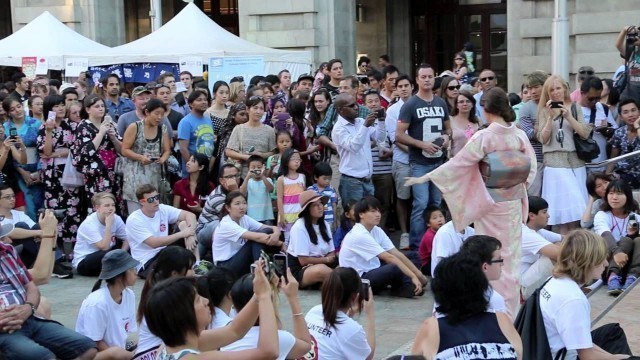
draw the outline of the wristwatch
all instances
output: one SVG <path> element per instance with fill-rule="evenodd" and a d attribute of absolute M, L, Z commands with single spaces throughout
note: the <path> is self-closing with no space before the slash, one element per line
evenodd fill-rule
<path fill-rule="evenodd" d="M 25 305 L 27 305 L 31 307 L 32 314 L 31 312 L 32 317 L 34 314 L 35 316 L 36 310 L 36 309 L 35 305 L 29 302 L 25 302 Z"/>

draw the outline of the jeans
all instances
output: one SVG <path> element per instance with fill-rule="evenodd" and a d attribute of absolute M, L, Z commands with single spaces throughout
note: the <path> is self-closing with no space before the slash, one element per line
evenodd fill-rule
<path fill-rule="evenodd" d="M 374 174 L 372 177 L 372 183 L 374 184 L 375 196 L 381 204 L 381 220 L 379 226 L 384 229 L 387 229 L 387 219 L 392 207 L 393 201 L 394 189 L 395 187 L 392 173 L 388 173 L 386 174 Z"/>
<path fill-rule="evenodd" d="M 622 237 L 618 243 L 618 248 L 630 258 L 624 268 L 620 268 L 611 257 L 609 264 L 609 273 L 612 272 L 623 277 L 626 275 L 632 275 L 640 278 L 640 236 L 633 239 L 626 237 Z"/>
<path fill-rule="evenodd" d="M 21 329 L 11 334 L 3 333 L 0 334 L 0 352 L 8 359 L 34 360 L 60 358 L 61 359 L 73 359 L 78 357 L 93 348 L 96 348 L 96 343 L 90 339 L 54 321 L 38 319 L 31 315 L 22 325 Z"/>
<path fill-rule="evenodd" d="M 383 264 L 378 268 L 365 273 L 362 276 L 363 279 L 369 279 L 371 287 L 373 293 L 376 294 L 386 289 L 389 285 L 393 288 L 399 288 L 406 285 L 412 285 L 411 279 L 404 274 L 396 264 Z"/>
<path fill-rule="evenodd" d="M 420 184 L 412 185 L 413 203 L 410 224 L 410 248 L 417 251 L 421 240 L 426 230 L 425 221 L 423 217 L 423 213 L 427 206 L 432 205 L 440 206 L 442 195 L 439 189 L 431 182 Z M 442 164 L 442 161 L 434 164 L 425 165 L 414 163 L 410 163 L 410 177 L 419 177 L 434 170 Z"/>
<path fill-rule="evenodd" d="M 234 272 L 237 279 L 250 272 L 250 268 L 251 264 L 260 258 L 261 251 L 266 249 L 267 245 L 253 241 L 246 241 L 239 251 L 230 258 L 228 260 L 216 262 L 215 266 L 226 268 Z M 255 232 L 261 232 L 269 234 L 273 233 L 272 228 L 264 228 Z"/>
<path fill-rule="evenodd" d="M 42 184 L 36 184 L 29 186 L 27 186 L 23 178 L 18 173 L 17 177 L 18 181 L 18 185 L 20 189 L 24 195 L 26 205 L 26 209 L 25 213 L 34 221 L 38 221 L 37 211 L 44 207 L 44 189 Z M 21 167 L 28 172 L 33 172 L 37 171 L 37 164 L 28 164 Z"/>
<path fill-rule="evenodd" d="M 207 252 L 211 250 L 212 246 L 213 233 L 220 222 L 219 220 L 213 220 L 205 225 L 201 230 L 196 233 L 198 244 L 198 248 L 200 259 L 205 259 Z"/>
<path fill-rule="evenodd" d="M 366 182 L 347 176 L 343 175 L 340 178 L 339 191 L 342 202 L 343 209 L 350 200 L 359 200 L 366 196 L 373 196 L 375 191 L 372 181 Z"/>

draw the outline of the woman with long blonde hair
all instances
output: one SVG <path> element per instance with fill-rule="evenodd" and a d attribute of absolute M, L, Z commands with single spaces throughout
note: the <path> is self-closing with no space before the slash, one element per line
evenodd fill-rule
<path fill-rule="evenodd" d="M 542 196 L 549 204 L 549 225 L 559 225 L 559 232 L 564 235 L 570 231 L 579 227 L 579 221 L 586 207 L 588 196 L 586 188 L 586 173 L 585 162 L 578 157 L 574 140 L 574 133 L 583 139 L 587 139 L 591 130 L 584 120 L 581 108 L 570 100 L 568 84 L 560 77 L 552 75 L 544 83 L 538 107 L 536 134 L 537 138 L 543 145 L 543 153 L 545 165 L 542 188 Z"/>

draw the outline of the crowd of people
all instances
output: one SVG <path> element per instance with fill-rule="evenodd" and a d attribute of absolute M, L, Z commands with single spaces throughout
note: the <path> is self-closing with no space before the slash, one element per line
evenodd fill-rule
<path fill-rule="evenodd" d="M 366 56 L 358 60 L 358 74 L 346 75 L 340 58 L 321 64 L 315 74 L 301 74 L 294 82 L 288 69 L 272 75 L 216 81 L 210 90 L 205 79 L 167 72 L 148 84 L 135 84 L 128 93 L 117 74 L 109 74 L 91 88 L 82 76 L 71 85 L 41 76 L 30 82 L 22 72 L 0 87 L 0 139 L 0 274 L 0 353 L 7 359 L 55 358 L 108 359 L 373 359 L 376 345 L 374 296 L 422 297 L 429 283 L 437 304 L 417 334 L 412 351 L 416 358 L 521 358 L 524 346 L 512 323 L 521 304 L 539 289 L 545 328 L 553 355 L 566 349 L 582 358 L 625 358 L 631 354 L 619 326 L 589 333 L 590 305 L 584 293 L 595 279 L 603 278 L 614 297 L 629 288 L 640 275 L 639 209 L 631 188 L 638 186 L 637 158 L 586 169 L 585 164 L 635 152 L 640 119 L 638 99 L 621 97 L 612 81 L 596 78 L 593 67 L 581 67 L 575 92 L 564 78 L 536 70 L 526 75 L 520 94 L 508 94 L 499 87 L 495 71 L 475 68 L 471 44 L 454 56 L 452 69 L 438 71 L 427 64 L 400 70 L 382 55 L 377 70 Z M 74 273 L 99 279 L 80 307 L 75 332 L 51 321 L 51 308 L 36 288 L 53 276 L 70 280 Z M 298 300 L 298 289 L 321 289 L 321 302 L 304 314 Z M 283 330 L 276 305 L 279 291 L 287 297 L 293 320 L 292 331 Z M 585 159 L 581 145 L 592 137 L 600 153 Z M 139 276 L 145 283 L 137 309 L 133 286 Z M 352 318 L 363 311 L 367 319 L 364 327 Z M 390 239 L 397 230 L 399 243 Z"/>

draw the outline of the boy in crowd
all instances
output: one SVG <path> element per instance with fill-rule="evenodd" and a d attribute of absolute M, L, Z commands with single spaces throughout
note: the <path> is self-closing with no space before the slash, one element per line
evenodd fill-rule
<path fill-rule="evenodd" d="M 544 229 L 546 228 L 549 217 L 547 213 L 548 207 L 547 201 L 540 197 L 536 196 L 528 196 L 529 205 L 528 214 L 526 225 L 522 225 L 521 291 L 524 299 L 527 299 L 552 273 L 553 266 L 560 252 L 560 246 L 556 244 L 562 240 L 561 235 Z"/>
<path fill-rule="evenodd" d="M 247 161 L 249 170 L 246 177 L 241 186 L 240 191 L 247 196 L 247 215 L 257 221 L 267 225 L 274 225 L 275 219 L 270 195 L 274 188 L 273 180 L 267 176 L 264 166 L 264 158 L 258 155 L 251 155 Z"/>
<path fill-rule="evenodd" d="M 433 247 L 433 240 L 438 230 L 445 224 L 446 220 L 442 211 L 437 205 L 431 205 L 427 207 L 423 213 L 427 229 L 421 241 L 418 251 L 420 257 L 421 265 L 420 271 L 427 276 L 431 276 L 431 255 Z"/>
<path fill-rule="evenodd" d="M 327 196 L 329 199 L 325 205 L 324 213 L 325 221 L 330 224 L 332 231 L 335 231 L 337 223 L 334 219 L 334 209 L 336 209 L 338 200 L 337 193 L 330 185 L 333 172 L 330 165 L 325 162 L 320 162 L 315 165 L 313 173 L 314 179 L 314 185 L 310 186 L 307 190 L 314 190 L 318 195 Z"/>
<path fill-rule="evenodd" d="M 457 253 L 460 249 L 464 241 L 475 234 L 475 230 L 468 225 L 461 233 L 456 231 L 452 221 L 450 221 L 439 228 L 433 239 L 433 243 L 431 255 L 431 274 L 433 274 L 436 266 L 441 259 Z"/>
<path fill-rule="evenodd" d="M 138 187 L 136 195 L 141 204 L 141 209 L 135 211 L 129 215 L 126 224 L 126 232 L 132 255 L 140 264 L 137 268 L 138 276 L 146 278 L 160 251 L 170 245 L 184 238 L 187 250 L 193 251 L 198 260 L 197 242 L 195 237 L 196 219 L 194 214 L 168 205 L 160 204 L 158 191 L 152 184 L 145 184 Z M 178 224 L 179 232 L 169 235 L 169 227 L 173 224 Z"/>

